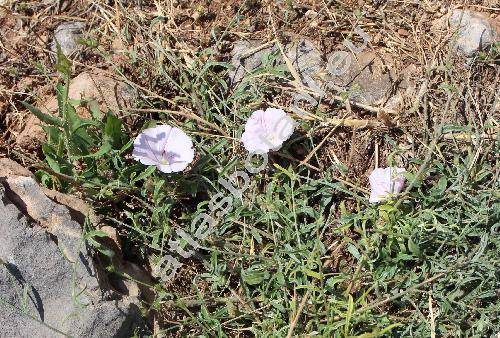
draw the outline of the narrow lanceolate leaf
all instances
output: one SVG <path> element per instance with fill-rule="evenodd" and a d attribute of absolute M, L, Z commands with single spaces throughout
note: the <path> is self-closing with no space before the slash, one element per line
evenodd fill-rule
<path fill-rule="evenodd" d="M 112 144 L 113 148 L 117 149 L 121 146 L 122 132 L 121 127 L 122 129 L 122 121 L 109 112 L 106 117 L 106 121 L 104 131 L 105 138 Z"/>
<path fill-rule="evenodd" d="M 55 66 L 56 69 L 62 74 L 69 79 L 69 78 L 71 74 L 71 68 L 72 64 L 70 60 L 66 57 L 62 51 L 60 44 L 56 41 L 57 57 L 57 62 Z"/>
<path fill-rule="evenodd" d="M 28 308 L 28 304 L 29 294 L 30 284 L 26 283 L 23 288 L 23 294 L 21 304 L 21 308 L 23 312 L 24 313 L 28 313 L 29 309 Z"/>
<path fill-rule="evenodd" d="M 76 156 L 74 156 L 70 157 L 74 160 L 76 160 L 84 158 L 99 158 L 110 152 L 112 149 L 112 147 L 110 143 L 106 142 L 104 142 L 100 149 L 97 152 L 86 155 Z"/>
<path fill-rule="evenodd" d="M 63 121 L 60 119 L 56 117 L 49 114 L 43 113 L 42 111 L 28 103 L 24 101 L 22 101 L 23 106 L 29 110 L 31 112 L 38 118 L 43 122 L 48 124 L 51 125 L 61 127 L 63 126 Z"/>

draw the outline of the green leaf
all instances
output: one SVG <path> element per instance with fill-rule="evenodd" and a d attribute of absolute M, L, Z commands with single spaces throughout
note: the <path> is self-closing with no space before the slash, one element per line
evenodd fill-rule
<path fill-rule="evenodd" d="M 60 44 L 56 41 L 57 57 L 57 62 L 55 66 L 55 67 L 60 73 L 64 75 L 69 79 L 69 78 L 71 74 L 71 68 L 72 64 L 70 60 L 66 57 L 62 51 Z"/>
<path fill-rule="evenodd" d="M 111 151 L 112 149 L 111 143 L 105 142 L 97 152 L 86 155 L 78 156 L 72 156 L 73 161 L 74 160 L 77 160 L 83 158 L 99 158 L 105 155 Z"/>
<path fill-rule="evenodd" d="M 257 270 L 257 268 L 252 268 L 252 267 L 247 270 L 242 272 L 242 277 L 245 282 L 246 283 L 250 285 L 256 285 L 260 284 L 265 280 L 269 278 L 269 274 L 268 271 Z"/>
<path fill-rule="evenodd" d="M 104 131 L 105 140 L 111 143 L 114 149 L 119 149 L 122 144 L 122 121 L 109 112 L 106 116 L 106 121 Z"/>
<path fill-rule="evenodd" d="M 307 275 L 314 278 L 321 280 L 323 279 L 323 274 L 309 269 L 305 269 L 304 271 L 306 275 Z"/>
<path fill-rule="evenodd" d="M 87 101 L 86 103 L 92 115 L 92 118 L 97 121 L 102 121 L 103 114 L 101 112 L 99 107 L 99 103 L 94 99 Z"/>
<path fill-rule="evenodd" d="M 347 249 L 356 259 L 360 260 L 361 256 L 358 249 L 353 244 L 349 243 L 347 247 Z"/>
<path fill-rule="evenodd" d="M 353 298 L 351 294 L 349 294 L 348 297 L 348 306 L 345 320 L 344 335 L 346 337 L 348 336 L 350 329 L 350 327 L 352 315 L 354 312 L 354 303 Z"/>
<path fill-rule="evenodd" d="M 131 180 L 131 182 L 132 186 L 135 182 L 148 178 L 151 174 L 153 174 L 156 169 L 156 166 L 149 166 L 136 177 Z"/>
<path fill-rule="evenodd" d="M 394 323 L 385 328 L 381 330 L 377 328 L 372 331 L 373 332 L 364 333 L 360 335 L 355 336 L 351 336 L 348 338 L 372 338 L 383 337 L 383 336 L 394 328 L 403 325 L 399 323 Z"/>
<path fill-rule="evenodd" d="M 99 242 L 94 239 L 97 238 L 106 238 L 110 237 L 104 232 L 100 230 L 94 230 L 88 232 L 84 234 L 84 238 L 87 242 L 89 244 L 95 249 L 104 255 L 109 257 L 113 257 L 115 254 L 115 252 Z"/>
<path fill-rule="evenodd" d="M 416 256 L 420 256 L 421 254 L 420 248 L 419 248 L 418 244 L 417 244 L 410 238 L 409 237 L 408 244 L 408 248 L 410 252 Z"/>
<path fill-rule="evenodd" d="M 24 101 L 21 101 L 22 105 L 35 115 L 38 118 L 43 122 L 44 122 L 50 125 L 61 127 L 64 125 L 62 120 L 58 118 L 48 114 L 46 114 L 39 110 L 39 109 Z"/>
<path fill-rule="evenodd" d="M 111 258 L 115 255 L 114 251 L 110 249 L 98 242 L 92 238 L 91 238 L 86 241 L 91 245 L 91 246 L 102 254 L 106 256 Z"/>
<path fill-rule="evenodd" d="M 58 173 L 67 174 L 71 175 L 71 170 L 72 166 L 70 163 L 60 156 L 57 153 L 53 147 L 47 144 L 42 144 L 42 150 L 45 156 L 46 160 L 49 165 L 51 169 Z"/>
<path fill-rule="evenodd" d="M 92 230 L 94 231 L 90 231 L 86 233 L 85 232 L 84 238 L 87 239 L 94 237 L 98 237 L 103 238 L 109 237 L 108 234 L 101 230 Z"/>

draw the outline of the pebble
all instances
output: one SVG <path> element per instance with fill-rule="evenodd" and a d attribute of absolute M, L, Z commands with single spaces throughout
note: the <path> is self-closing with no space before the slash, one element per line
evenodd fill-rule
<path fill-rule="evenodd" d="M 52 51 L 57 52 L 57 48 L 56 41 L 58 42 L 64 55 L 69 56 L 78 49 L 78 40 L 81 36 L 86 23 L 81 22 L 66 22 L 61 24 L 55 29 L 54 33 L 54 37 L 51 46 Z"/>

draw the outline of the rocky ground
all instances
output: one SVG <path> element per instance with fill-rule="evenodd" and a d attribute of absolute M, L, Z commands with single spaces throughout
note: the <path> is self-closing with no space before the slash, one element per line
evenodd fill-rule
<path fill-rule="evenodd" d="M 96 267 L 84 241 L 81 221 L 85 219 L 84 210 L 75 210 L 78 204 L 85 209 L 84 202 L 72 200 L 69 206 L 55 202 L 58 196 L 50 192 L 48 197 L 35 180 L 31 173 L 15 162 L 5 158 L 0 161 L 0 194 L 1 198 L 0 213 L 0 231 L 1 235 L 0 260 L 2 267 L 0 274 L 0 292 L 2 296 L 0 315 L 3 324 L 1 331 L 2 336 L 11 337 L 23 336 L 53 337 L 56 332 L 81 337 L 87 336 L 93 337 L 130 336 L 135 328 L 141 324 L 139 309 L 131 299 L 118 297 L 111 292 L 103 272 Z"/>

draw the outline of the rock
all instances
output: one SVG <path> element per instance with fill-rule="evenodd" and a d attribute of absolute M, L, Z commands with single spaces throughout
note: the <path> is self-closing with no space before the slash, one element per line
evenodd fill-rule
<path fill-rule="evenodd" d="M 245 76 L 263 65 L 263 58 L 274 52 L 280 53 L 277 45 L 269 45 L 258 40 L 239 40 L 234 43 L 231 62 L 233 69 L 229 73 L 230 82 L 234 85 L 239 84 Z M 313 42 L 305 38 L 298 38 L 283 46 L 285 55 L 289 59 L 305 85 L 310 84 L 312 80 L 318 81 L 323 70 L 324 72 L 325 66 L 321 51 L 315 46 Z M 284 62 L 282 56 L 278 55 L 276 59 L 280 62 Z"/>
<path fill-rule="evenodd" d="M 86 24 L 82 22 L 64 22 L 57 27 L 54 32 L 54 37 L 51 45 L 51 49 L 53 52 L 57 52 L 57 47 L 56 42 L 58 42 L 64 55 L 69 56 L 78 49 L 78 39 L 82 37 L 82 32 Z"/>
<path fill-rule="evenodd" d="M 396 81 L 397 85 L 384 105 L 384 108 L 388 108 L 394 111 L 401 111 L 405 107 L 414 105 L 414 101 L 417 94 L 417 85 L 416 87 L 417 80 L 422 78 L 422 73 L 424 72 L 421 67 L 417 67 L 414 63 L 403 67 L 398 67 L 398 69 L 402 69 Z"/>
<path fill-rule="evenodd" d="M 488 17 L 480 13 L 473 12 L 468 10 L 461 10 L 457 9 L 452 11 L 448 21 L 452 29 L 456 31 L 456 36 L 454 40 L 454 48 L 465 55 L 469 57 L 486 48 L 495 42 L 500 41 L 500 34 L 494 22 Z"/>
<path fill-rule="evenodd" d="M 115 274 L 109 276 L 110 283 L 117 291 L 130 297 L 143 298 L 152 303 L 154 300 L 155 293 L 151 287 L 154 283 L 149 273 L 137 265 L 127 261 L 123 257 L 122 246 L 120 242 L 118 234 L 115 228 L 104 225 L 99 229 L 109 236 L 100 240 L 104 245 L 115 253 L 110 262 L 114 269 Z M 125 275 L 130 277 L 130 279 L 121 277 Z"/>
<path fill-rule="evenodd" d="M 328 68 L 322 53 L 313 42 L 305 38 L 300 38 L 285 45 L 284 50 L 285 54 L 300 77 L 302 84 L 319 94 L 314 97 L 317 99 L 326 92 L 333 92 L 336 96 L 342 90 L 350 93 L 350 100 L 369 105 L 385 103 L 391 93 L 392 86 L 395 81 L 391 61 L 381 57 L 376 51 L 364 51 L 357 54 L 350 53 L 345 51 L 339 54 L 347 58 L 349 62 L 345 64 L 337 64 L 338 68 L 333 71 Z M 277 50 L 277 46 L 267 46 L 255 39 L 250 41 L 237 41 L 234 46 L 232 59 L 232 63 L 235 68 L 230 74 L 231 81 L 234 85 L 240 83 L 246 74 L 262 66 L 262 58 L 273 51 Z M 305 99 L 304 95 L 301 91 L 292 93 L 292 97 L 297 101 L 301 101 Z M 278 55 L 278 60 L 282 61 L 282 57 Z M 333 58 L 334 53 L 328 57 Z M 333 59 L 330 63 L 335 64 Z"/>
<path fill-rule="evenodd" d="M 0 158 L 0 173 L 1 175 L 6 177 L 11 176 L 21 176 L 30 177 L 34 178 L 34 176 L 30 171 L 19 164 L 7 158 Z"/>
<path fill-rule="evenodd" d="M 109 301 L 104 299 L 105 292 L 101 290 L 100 284 L 104 285 L 104 279 L 100 277 L 84 244 L 81 226 L 71 218 L 71 213 L 67 208 L 49 199 L 35 181 L 30 177 L 12 175 L 0 167 L 0 319 L 2 325 L 2 337 L 51 337 L 58 336 L 49 326 L 74 337 L 128 337 L 140 320 L 137 306 L 127 300 Z"/>
<path fill-rule="evenodd" d="M 132 106 L 137 96 L 136 91 L 130 86 L 124 82 L 118 81 L 102 72 L 89 73 L 85 72 L 70 80 L 69 97 L 76 100 L 84 99 L 95 99 L 99 104 L 100 110 L 104 112 L 109 110 L 118 115 L 122 109 Z M 23 148 L 31 150 L 36 148 L 44 139 L 45 135 L 43 130 L 40 126 L 40 122 L 37 117 L 30 114 L 25 123 L 24 128 L 17 137 L 16 143 Z M 58 107 L 57 98 L 54 96 L 40 102 L 39 107 L 44 113 L 56 115 Z M 86 107 L 80 106 L 76 109 L 80 116 L 89 117 L 89 113 Z"/>
<path fill-rule="evenodd" d="M 301 37 L 300 39 L 285 46 L 285 54 L 290 61 L 301 78 L 303 84 L 310 87 L 316 86 L 321 87 L 322 85 L 322 76 L 326 71 L 326 65 L 322 57 L 322 52 L 316 47 L 314 43 L 309 40 Z"/>
<path fill-rule="evenodd" d="M 234 67 L 228 71 L 230 83 L 234 86 L 238 85 L 247 75 L 259 67 L 263 66 L 263 58 L 277 50 L 276 46 L 270 46 L 258 40 L 239 40 L 234 43 L 232 52 L 231 65 Z"/>
<path fill-rule="evenodd" d="M 350 99 L 356 102 L 372 105 L 377 105 L 383 103 L 390 93 L 393 83 L 394 76 L 391 69 L 391 62 L 381 57 L 376 52 L 367 50 L 357 54 L 344 54 L 347 60 L 344 68 L 344 62 L 334 71 L 330 71 L 329 78 L 329 85 L 339 87 L 349 93 Z"/>

